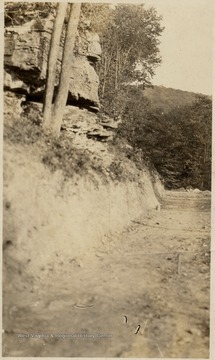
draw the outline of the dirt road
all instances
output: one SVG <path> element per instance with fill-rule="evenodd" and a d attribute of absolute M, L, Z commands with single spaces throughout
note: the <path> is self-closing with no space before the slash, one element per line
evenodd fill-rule
<path fill-rule="evenodd" d="M 15 293 L 11 290 L 5 290 L 3 356 L 62 357 L 156 357 L 207 358 L 209 353 L 209 307 L 210 275 L 209 271 L 210 257 L 210 195 L 206 192 L 175 192 L 166 193 L 161 211 L 152 211 L 144 217 L 133 222 L 131 226 L 117 238 L 105 238 L 102 246 L 96 250 L 92 259 L 81 262 L 64 263 L 53 267 L 47 280 L 29 292 Z"/>

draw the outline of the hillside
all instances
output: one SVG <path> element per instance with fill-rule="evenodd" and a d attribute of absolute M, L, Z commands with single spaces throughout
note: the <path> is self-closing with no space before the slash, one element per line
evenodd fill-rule
<path fill-rule="evenodd" d="M 193 92 L 184 91 L 177 89 L 169 88 L 162 86 L 155 86 L 152 88 L 146 88 L 144 91 L 144 95 L 150 100 L 153 107 L 156 108 L 162 108 L 164 112 L 168 112 L 178 107 L 182 106 L 191 105 L 195 100 L 197 94 Z"/>
<path fill-rule="evenodd" d="M 126 89 L 127 93 L 116 99 L 113 91 L 109 107 L 113 114 L 104 111 L 99 89 L 101 78 L 96 70 L 103 53 L 100 37 L 95 30 L 89 28 L 87 18 L 82 20 L 74 51 L 71 55 L 72 65 L 67 77 L 69 84 L 65 106 L 61 108 L 62 119 L 57 136 L 45 131 L 43 126 L 45 121 L 43 101 L 47 87 L 48 59 L 54 16 L 36 18 L 35 7 L 47 14 L 47 4 L 42 7 L 36 3 L 29 8 L 23 3 L 32 16 L 22 23 L 22 3 L 21 8 L 21 16 L 14 20 L 10 11 L 5 31 L 4 58 L 4 143 L 3 238 L 3 302 L 2 347 L 3 357 L 100 357 L 207 358 L 209 354 L 210 286 L 210 192 L 205 183 L 205 175 L 210 165 L 210 138 L 211 104 L 201 98 L 191 113 L 176 108 L 174 115 L 152 110 L 139 88 Z M 158 90 L 152 102 L 166 111 L 178 102 L 191 100 L 191 94 L 172 89 Z M 62 42 L 59 47 L 53 101 L 61 86 L 60 75 L 63 65 L 63 40 L 66 35 L 62 32 Z M 111 102 L 114 98 L 121 106 L 122 116 L 118 116 Z M 131 23 L 130 28 L 136 38 L 136 33 Z M 204 157 L 201 162 L 197 156 L 202 153 Z M 129 23 L 122 21 L 127 30 Z M 52 115 L 48 126 L 54 122 Z"/>

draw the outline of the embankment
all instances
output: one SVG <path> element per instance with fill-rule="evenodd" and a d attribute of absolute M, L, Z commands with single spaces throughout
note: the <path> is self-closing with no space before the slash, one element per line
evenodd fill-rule
<path fill-rule="evenodd" d="M 142 171 L 138 182 L 127 181 L 121 182 L 112 180 L 104 182 L 101 176 L 95 173 L 93 177 L 88 175 L 80 177 L 75 176 L 66 182 L 62 171 L 51 172 L 40 160 L 38 155 L 33 154 L 30 147 L 26 147 L 22 145 L 13 145 L 5 143 L 4 150 L 4 260 L 6 267 L 3 278 L 15 286 L 22 286 L 16 277 L 30 276 L 33 282 L 37 281 L 43 281 L 53 269 L 57 270 L 64 262 L 76 262 L 81 266 L 83 259 L 90 256 L 108 234 L 122 231 L 134 219 L 146 213 L 148 209 L 155 208 L 159 209 L 159 204 L 149 174 L 147 170 Z M 157 179 L 157 187 L 163 188 Z"/>

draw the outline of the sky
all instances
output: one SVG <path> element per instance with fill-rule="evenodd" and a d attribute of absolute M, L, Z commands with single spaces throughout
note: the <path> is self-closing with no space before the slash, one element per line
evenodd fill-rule
<path fill-rule="evenodd" d="M 156 70 L 156 74 L 153 79 L 153 84 L 206 94 L 212 95 L 212 72 L 213 44 L 213 19 L 214 15 L 213 8 L 213 0 L 144 0 L 146 7 L 152 6 L 156 8 L 158 14 L 163 16 L 162 24 L 165 28 L 161 37 L 160 51 L 162 58 L 162 64 Z"/>

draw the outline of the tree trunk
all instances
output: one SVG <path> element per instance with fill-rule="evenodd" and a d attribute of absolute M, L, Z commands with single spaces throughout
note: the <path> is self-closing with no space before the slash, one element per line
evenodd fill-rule
<path fill-rule="evenodd" d="M 115 75 L 115 90 L 117 90 L 118 86 L 118 46 L 117 44 L 116 55 L 116 60 Z"/>
<path fill-rule="evenodd" d="M 43 128 L 46 132 L 50 130 L 51 115 L 52 109 L 52 105 L 54 90 L 55 79 L 56 71 L 57 59 L 59 48 L 60 40 L 62 29 L 67 7 L 67 3 L 59 3 L 58 6 L 56 17 L 54 24 L 53 29 L 50 45 L 48 61 L 47 68 L 47 75 L 45 95 L 43 110 Z"/>
<path fill-rule="evenodd" d="M 70 11 L 69 20 L 66 33 L 63 54 L 62 64 L 58 90 L 57 96 L 54 105 L 53 115 L 51 125 L 51 131 L 54 136 L 59 136 L 62 122 L 64 109 L 66 105 L 68 95 L 70 78 L 72 63 L 73 56 L 73 52 L 77 31 L 78 24 L 80 15 L 81 3 L 70 4 Z"/>
<path fill-rule="evenodd" d="M 104 63 L 104 73 L 103 78 L 102 93 L 101 95 L 102 99 L 103 99 L 105 91 L 106 80 L 107 72 L 107 59 L 105 56 Z"/>

